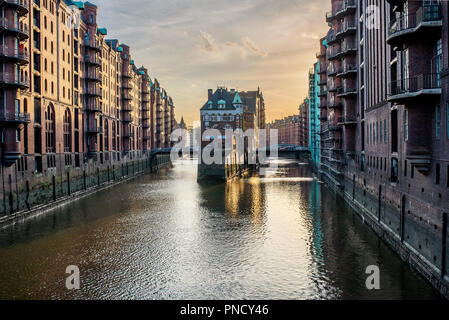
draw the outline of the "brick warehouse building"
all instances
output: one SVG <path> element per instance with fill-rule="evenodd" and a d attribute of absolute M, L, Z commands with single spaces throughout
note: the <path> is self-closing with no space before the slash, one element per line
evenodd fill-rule
<path fill-rule="evenodd" d="M 97 27 L 97 6 L 88 2 L 81 2 L 45 0 L 1 0 L 0 5 L 2 13 L 1 26 L 3 43 L 0 47 L 0 54 L 3 71 L 0 76 L 1 91 L 0 126 L 2 136 L 0 154 L 3 184 L 3 198 L 8 197 L 7 191 L 21 188 L 24 182 L 33 184 L 53 175 L 64 176 L 65 172 L 124 163 L 144 157 L 151 148 L 165 148 L 171 145 L 169 136 L 176 124 L 173 100 L 155 79 L 151 79 L 146 68 L 136 66 L 131 57 L 130 48 L 114 39 L 106 39 L 107 29 Z"/>
<path fill-rule="evenodd" d="M 449 106 L 448 98 L 449 50 L 448 32 L 449 4 L 445 1 L 416 1 L 332 0 L 332 11 L 326 13 L 326 20 L 331 26 L 327 35 L 320 40 L 320 52 L 316 55 L 319 61 L 322 153 L 321 158 L 321 171 L 323 178 L 345 196 L 347 202 L 364 215 L 368 223 L 408 262 L 417 269 L 444 294 L 448 295 L 449 255 L 448 223 L 449 207 Z M 378 25 L 373 25 L 372 12 L 367 9 L 374 5 L 378 10 Z"/>

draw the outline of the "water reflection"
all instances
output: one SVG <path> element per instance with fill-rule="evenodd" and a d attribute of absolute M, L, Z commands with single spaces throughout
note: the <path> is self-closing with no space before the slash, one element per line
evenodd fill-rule
<path fill-rule="evenodd" d="M 171 170 L 138 178 L 132 182 L 106 190 L 59 209 L 54 213 L 41 216 L 0 232 L 0 298 L 127 299 L 329 299 L 368 298 L 401 299 L 438 298 L 435 292 L 396 257 L 357 217 L 340 199 L 314 179 L 308 167 L 293 160 L 278 160 L 279 168 L 264 178 L 254 177 L 222 184 L 198 184 L 196 180 L 196 166 L 187 160 L 179 163 Z M 82 290 L 76 292 L 64 290 L 65 267 L 73 264 L 80 266 Z M 381 291 L 368 291 L 365 287 L 365 268 L 372 263 L 381 268 Z"/>

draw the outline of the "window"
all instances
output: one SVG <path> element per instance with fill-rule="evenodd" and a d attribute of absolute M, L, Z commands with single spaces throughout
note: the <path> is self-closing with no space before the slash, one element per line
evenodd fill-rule
<path fill-rule="evenodd" d="M 440 184 L 440 164 L 436 164 L 436 169 L 435 184 L 438 185 Z"/>
<path fill-rule="evenodd" d="M 63 121 L 64 139 L 64 152 L 69 153 L 67 152 L 71 152 L 72 141 L 72 137 L 71 118 L 71 114 L 69 109 L 68 108 L 65 112 Z"/>
<path fill-rule="evenodd" d="M 408 111 L 406 110 L 404 110 L 404 117 L 403 121 L 404 127 L 404 140 L 407 141 L 408 141 Z"/>
<path fill-rule="evenodd" d="M 437 41 L 436 50 L 435 62 L 436 74 L 436 83 L 438 87 L 441 85 L 441 80 L 442 60 L 442 39 L 440 39 Z"/>
<path fill-rule="evenodd" d="M 438 104 L 435 108 L 435 135 L 436 139 L 440 139 L 440 135 L 441 121 L 440 111 L 440 107 Z"/>
<path fill-rule="evenodd" d="M 449 139 L 449 103 L 447 103 L 446 108 L 446 127 L 447 139 Z"/>
<path fill-rule="evenodd" d="M 45 119 L 46 141 L 47 153 L 54 153 L 55 151 L 55 114 L 54 110 L 53 105 L 50 104 L 47 108 L 46 112 L 45 113 Z"/>
<path fill-rule="evenodd" d="M 380 138 L 379 142 L 382 143 L 383 141 L 383 135 L 382 137 L 383 133 L 382 126 L 382 121 L 380 121 L 380 128 L 379 130 Z"/>
<path fill-rule="evenodd" d="M 386 118 L 384 121 L 384 143 L 387 143 L 387 127 Z"/>
<path fill-rule="evenodd" d="M 394 158 L 392 158 L 391 161 L 391 182 L 395 183 L 398 182 L 398 160 Z"/>

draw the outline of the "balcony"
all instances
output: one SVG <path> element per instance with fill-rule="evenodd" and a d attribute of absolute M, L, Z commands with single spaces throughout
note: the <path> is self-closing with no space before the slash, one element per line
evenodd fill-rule
<path fill-rule="evenodd" d="M 390 23 L 387 41 L 388 45 L 397 46 L 401 44 L 411 42 L 415 42 L 419 39 L 437 38 L 441 34 L 442 24 L 442 18 L 440 4 L 433 4 L 431 5 L 425 5 L 417 10 L 415 14 L 402 15 Z"/>
<path fill-rule="evenodd" d="M 333 92 L 331 93 L 338 92 L 341 88 L 342 87 L 335 84 L 333 84 L 333 85 L 329 87 L 328 92 Z"/>
<path fill-rule="evenodd" d="M 442 92 L 440 80 L 440 75 L 437 73 L 433 73 L 431 74 L 422 74 L 412 77 L 391 82 L 389 88 L 388 97 L 388 101 L 392 102 L 401 103 L 405 102 L 410 99 L 415 98 L 421 98 L 425 99 L 434 98 L 438 98 L 441 96 Z"/>
<path fill-rule="evenodd" d="M 338 42 L 339 41 L 339 37 L 338 39 L 335 34 L 330 34 L 327 38 L 327 44 L 330 45 Z"/>
<path fill-rule="evenodd" d="M 338 69 L 335 67 L 330 67 L 328 71 L 327 70 L 327 75 L 330 77 L 336 76 L 338 72 Z"/>
<path fill-rule="evenodd" d="M 126 100 L 127 101 L 132 100 L 132 96 L 131 95 L 127 93 L 123 93 L 122 96 L 122 100 Z"/>
<path fill-rule="evenodd" d="M 317 95 L 320 97 L 327 97 L 327 90 L 321 90 L 319 94 Z"/>
<path fill-rule="evenodd" d="M 327 73 L 327 71 L 326 67 L 323 66 L 323 64 L 320 64 L 320 68 L 318 73 L 321 74 Z"/>
<path fill-rule="evenodd" d="M 338 124 L 344 125 L 346 126 L 355 125 L 357 124 L 357 120 L 355 116 L 343 116 L 345 117 L 340 117 L 338 120 Z"/>
<path fill-rule="evenodd" d="M 15 63 L 20 63 L 18 64 L 24 65 L 29 63 L 29 55 L 25 53 L 25 51 L 24 50 L 20 50 L 17 48 L 4 46 L 0 46 L 0 61 L 3 61 L 8 60 Z"/>
<path fill-rule="evenodd" d="M 13 34 L 15 36 L 21 41 L 25 40 L 29 38 L 29 27 L 26 25 L 22 23 L 17 23 L 13 20 L 12 19 L 10 20 L 6 18 L 2 18 L 1 20 L 0 18 L 0 31 L 1 33 L 6 32 Z"/>
<path fill-rule="evenodd" d="M 339 124 L 330 124 L 329 126 L 329 130 L 332 131 L 340 131 L 342 130 L 342 126 Z"/>
<path fill-rule="evenodd" d="M 102 127 L 97 126 L 93 126 L 93 127 L 88 126 L 86 129 L 86 133 L 89 134 L 93 134 L 95 135 L 103 132 Z"/>
<path fill-rule="evenodd" d="M 94 88 L 89 88 L 84 94 L 87 96 L 97 97 L 101 97 L 102 95 L 102 93 L 100 89 Z"/>
<path fill-rule="evenodd" d="M 123 137 L 124 139 L 128 139 L 134 137 L 134 134 L 132 133 L 123 133 Z"/>
<path fill-rule="evenodd" d="M 332 101 L 334 102 L 330 102 L 328 106 L 328 108 L 332 109 L 336 109 L 344 107 L 342 106 L 344 105 L 340 102 Z"/>
<path fill-rule="evenodd" d="M 99 73 L 88 72 L 85 76 L 85 79 L 88 81 L 97 82 L 101 83 L 102 81 L 102 75 Z"/>
<path fill-rule="evenodd" d="M 130 81 L 126 81 L 122 83 L 122 88 L 126 90 L 132 90 L 132 87 L 130 83 L 128 82 Z"/>
<path fill-rule="evenodd" d="M 346 78 L 352 76 L 356 76 L 357 74 L 357 68 L 356 66 L 348 65 L 345 64 L 343 67 L 339 68 L 337 75 L 337 77 L 342 78 Z"/>
<path fill-rule="evenodd" d="M 91 49 L 98 52 L 101 52 L 102 48 L 101 43 L 98 41 L 86 39 L 84 41 L 84 46 L 89 49 Z"/>
<path fill-rule="evenodd" d="M 340 18 L 346 15 L 355 13 L 356 9 L 357 9 L 356 5 L 355 0 L 345 0 L 340 5 L 336 6 L 335 12 L 335 16 L 336 18 Z"/>
<path fill-rule="evenodd" d="M 126 123 L 130 123 L 134 121 L 133 120 L 132 116 L 128 113 L 124 114 L 124 115 L 122 119 L 122 121 Z"/>
<path fill-rule="evenodd" d="M 99 103 L 93 102 L 86 104 L 86 111 L 96 113 L 101 113 L 102 111 L 100 107 Z"/>
<path fill-rule="evenodd" d="M 4 1 L 0 1 L 1 4 L 1 2 L 8 6 L 14 7 L 18 14 L 22 16 L 25 15 L 29 12 L 29 1 L 27 0 L 2 0 Z"/>
<path fill-rule="evenodd" d="M 89 55 L 85 55 L 85 57 L 84 59 L 86 64 L 94 65 L 99 67 L 100 66 L 102 65 L 101 60 L 97 57 L 92 57 Z"/>
<path fill-rule="evenodd" d="M 339 58 L 349 55 L 354 54 L 357 52 L 357 49 L 355 45 L 351 43 L 344 43 L 341 47 L 339 51 L 337 52 L 336 57 Z"/>
<path fill-rule="evenodd" d="M 0 87 L 3 87 L 2 88 L 6 86 L 16 87 L 20 89 L 26 89 L 30 87 L 30 83 L 28 79 L 21 78 L 17 75 L 13 73 L 0 73 Z"/>
<path fill-rule="evenodd" d="M 339 88 L 339 90 L 337 92 L 337 96 L 340 97 L 346 98 L 351 97 L 357 96 L 357 89 L 354 87 L 342 87 L 344 88 Z"/>
<path fill-rule="evenodd" d="M 29 113 L 17 113 L 13 112 L 11 113 L 5 112 L 7 113 L 1 113 L 0 116 L 0 124 L 1 122 L 2 126 L 15 125 L 26 124 L 31 122 Z"/>
<path fill-rule="evenodd" d="M 316 54 L 316 58 L 318 59 L 325 58 L 326 56 L 326 52 L 321 52 L 321 51 L 317 53 Z"/>
<path fill-rule="evenodd" d="M 132 107 L 128 104 L 125 104 L 124 106 L 123 104 L 122 111 L 126 112 L 130 112 L 132 111 Z"/>
<path fill-rule="evenodd" d="M 336 34 L 336 38 L 339 39 L 339 38 L 355 34 L 357 29 L 356 25 L 354 21 L 350 22 L 346 21 L 343 23 L 339 25 L 341 26 L 337 29 Z"/>

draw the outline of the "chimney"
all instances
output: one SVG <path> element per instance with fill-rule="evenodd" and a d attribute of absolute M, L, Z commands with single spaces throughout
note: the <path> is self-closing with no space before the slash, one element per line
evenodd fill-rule
<path fill-rule="evenodd" d="M 208 99 L 210 100 L 213 94 L 213 90 L 212 89 L 208 89 Z"/>

